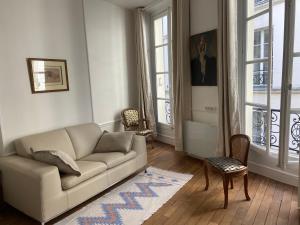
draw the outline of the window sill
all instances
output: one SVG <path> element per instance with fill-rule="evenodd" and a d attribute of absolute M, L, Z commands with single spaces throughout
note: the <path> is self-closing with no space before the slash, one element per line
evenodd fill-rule
<path fill-rule="evenodd" d="M 166 124 L 158 122 L 157 125 L 157 126 L 168 129 L 172 129 L 173 130 L 174 129 L 174 125 L 172 124 L 168 125 L 170 124 Z"/>

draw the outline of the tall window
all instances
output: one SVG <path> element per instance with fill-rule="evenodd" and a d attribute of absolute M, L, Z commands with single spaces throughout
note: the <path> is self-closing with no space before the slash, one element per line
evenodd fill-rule
<path fill-rule="evenodd" d="M 254 50 L 254 59 L 263 59 L 268 58 L 269 46 L 269 29 L 267 28 L 259 28 L 261 29 L 256 29 L 254 32 L 254 46 L 253 44 Z M 266 88 L 267 84 L 268 72 L 268 63 L 269 62 L 265 61 L 264 62 L 260 62 L 254 63 L 253 74 L 253 83 L 254 87 L 258 90 L 262 88 Z"/>
<path fill-rule="evenodd" d="M 161 14 L 153 19 L 154 35 L 154 44 L 155 66 L 155 87 L 156 93 L 155 98 L 156 108 L 157 122 L 161 124 L 172 125 L 172 102 L 171 75 L 170 42 L 170 24 L 168 12 L 164 12 L 166 13 Z"/>
<path fill-rule="evenodd" d="M 300 32 L 299 23 L 296 19 L 300 17 L 300 0 L 246 0 L 241 4 L 244 4 L 244 20 L 243 29 L 245 40 L 243 55 L 245 60 L 244 63 L 243 89 L 244 103 L 244 119 L 245 131 L 252 139 L 253 146 L 270 154 L 278 155 L 280 167 L 283 161 L 287 164 L 291 158 L 299 157 L 300 145 L 300 82 L 299 76 L 300 54 L 299 41 Z M 289 42 L 294 44 L 294 49 L 289 50 Z M 288 23 L 284 21 L 286 17 L 289 17 Z M 293 55 L 292 59 L 288 59 L 289 55 Z M 284 50 L 285 48 L 286 54 L 284 59 Z M 286 10 L 290 13 L 285 14 Z"/>

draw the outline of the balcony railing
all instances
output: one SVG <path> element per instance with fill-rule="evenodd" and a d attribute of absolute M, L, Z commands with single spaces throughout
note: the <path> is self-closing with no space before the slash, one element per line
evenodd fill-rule
<path fill-rule="evenodd" d="M 255 71 L 253 74 L 253 86 L 254 90 L 258 90 L 265 89 L 267 86 L 268 79 L 267 81 L 268 73 L 268 71 L 262 70 L 258 70 L 260 71 Z"/>
<path fill-rule="evenodd" d="M 165 110 L 166 120 L 169 125 L 171 124 L 171 105 L 170 101 L 165 101 Z"/>
<path fill-rule="evenodd" d="M 262 146 L 266 146 L 267 123 L 267 110 L 259 108 L 255 108 L 253 111 L 253 124 L 252 128 L 253 130 L 252 139 L 255 144 Z M 298 154 L 300 150 L 300 110 L 292 110 L 290 115 L 290 119 L 289 142 L 289 150 Z M 280 110 L 272 109 L 271 112 L 271 122 L 270 141 L 270 145 L 275 149 L 279 149 L 280 121 Z"/>

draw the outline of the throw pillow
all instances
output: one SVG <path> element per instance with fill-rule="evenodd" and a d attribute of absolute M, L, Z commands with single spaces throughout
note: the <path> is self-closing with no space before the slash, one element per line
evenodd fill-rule
<path fill-rule="evenodd" d="M 52 165 L 56 166 L 61 173 L 70 174 L 78 176 L 82 175 L 77 164 L 69 155 L 61 151 L 49 150 L 45 150 L 35 151 L 31 148 L 33 158 L 38 161 L 46 163 Z"/>
<path fill-rule="evenodd" d="M 98 143 L 95 148 L 94 152 L 96 153 L 109 152 L 120 152 L 127 153 L 131 150 L 132 146 L 133 138 L 135 134 L 135 132 L 128 131 L 122 132 L 117 132 L 109 133 L 108 131 L 104 131 Z"/>

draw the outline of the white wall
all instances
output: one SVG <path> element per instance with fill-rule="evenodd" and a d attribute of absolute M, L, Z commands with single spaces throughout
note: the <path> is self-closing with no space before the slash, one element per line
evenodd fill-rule
<path fill-rule="evenodd" d="M 134 20 L 134 16 L 132 11 L 125 9 L 119 7 L 103 0 L 84 0 L 84 6 L 86 29 L 88 48 L 88 54 L 90 70 L 93 107 L 94 118 L 95 122 L 101 124 L 105 123 L 107 126 L 120 119 L 120 111 L 125 108 L 131 106 L 137 106 L 137 87 L 135 65 Z"/>
<path fill-rule="evenodd" d="M 216 125 L 218 122 L 218 114 L 217 110 L 212 112 L 210 111 L 210 107 L 218 109 L 218 87 L 210 87 L 192 86 L 192 110 L 193 120 L 196 121 L 204 122 Z M 193 35 L 212 30 L 217 29 L 218 25 L 218 11 L 217 0 L 191 0 L 190 7 L 190 15 L 191 23 L 190 27 L 191 31 L 191 35 Z"/>
<path fill-rule="evenodd" d="M 1 31 L 0 40 L 0 122 L 5 150 L 5 152 L 12 151 L 12 147 L 11 142 L 16 138 L 25 135 L 42 131 L 74 124 L 92 121 L 92 115 L 86 46 L 82 4 L 82 0 L 28 0 L 24 1 L 16 0 L 0 0 L 0 27 Z M 70 91 L 66 92 L 62 92 L 39 94 L 31 94 L 30 84 L 27 70 L 26 61 L 27 57 L 61 58 L 67 60 L 68 67 Z"/>

